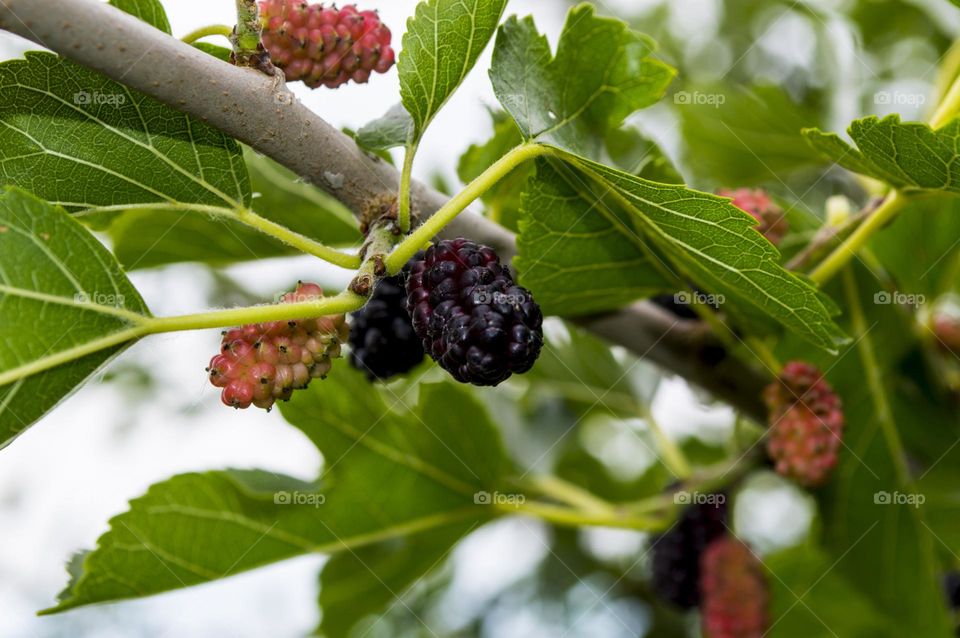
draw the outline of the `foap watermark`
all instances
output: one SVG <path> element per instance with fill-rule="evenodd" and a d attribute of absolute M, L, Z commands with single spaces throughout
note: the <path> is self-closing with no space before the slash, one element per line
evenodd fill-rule
<path fill-rule="evenodd" d="M 922 106 L 926 104 L 927 98 L 925 94 L 919 93 L 912 93 L 897 91 L 881 91 L 874 94 L 874 104 L 879 105 L 906 106 Z"/>
<path fill-rule="evenodd" d="M 518 508 L 524 504 L 527 498 L 522 494 L 510 494 L 498 492 L 492 492 L 481 491 L 474 494 L 474 503 L 477 505 L 507 507 L 511 507 Z"/>
<path fill-rule="evenodd" d="M 527 294 L 517 293 L 513 294 L 509 293 L 482 291 L 476 291 L 473 296 L 474 303 L 478 305 L 502 305 L 519 306 L 525 304 L 530 300 Z"/>
<path fill-rule="evenodd" d="M 73 100 L 76 105 L 85 106 L 98 106 L 102 105 L 115 106 L 121 106 L 125 104 L 127 99 L 126 95 L 122 93 L 102 93 L 98 91 L 79 91 L 73 95 Z"/>
<path fill-rule="evenodd" d="M 682 106 L 711 106 L 718 108 L 726 103 L 726 96 L 722 93 L 706 93 L 698 91 L 690 92 L 684 91 L 680 91 L 674 94 L 674 104 Z"/>
<path fill-rule="evenodd" d="M 97 292 L 90 293 L 84 292 L 80 292 L 74 295 L 74 302 L 78 305 L 95 305 L 108 307 L 121 308 L 125 306 L 125 296 L 121 294 L 108 294 Z"/>
<path fill-rule="evenodd" d="M 723 506 L 726 502 L 726 495 L 722 494 L 705 493 L 696 491 L 692 492 L 684 491 L 679 491 L 674 494 L 674 503 L 677 505 L 682 505 L 686 506 L 690 505 Z"/>
<path fill-rule="evenodd" d="M 307 493 L 296 491 L 292 492 L 282 491 L 274 493 L 274 504 L 279 505 L 312 506 L 318 508 L 326 503 L 326 498 L 325 494 Z"/>
<path fill-rule="evenodd" d="M 897 291 L 891 292 L 885 291 L 881 291 L 874 294 L 874 301 L 875 305 L 896 305 L 907 306 L 917 308 L 925 304 L 926 300 L 925 296 L 921 294 L 910 294 Z"/>
<path fill-rule="evenodd" d="M 725 304 L 725 296 L 721 294 L 708 294 L 698 291 L 683 291 L 674 294 L 674 303 L 677 305 L 707 305 L 715 308 Z"/>
<path fill-rule="evenodd" d="M 924 504 L 926 500 L 926 495 L 917 493 L 902 493 L 898 491 L 892 492 L 881 491 L 874 494 L 874 504 L 879 505 L 904 505 L 911 506 L 918 508 Z"/>

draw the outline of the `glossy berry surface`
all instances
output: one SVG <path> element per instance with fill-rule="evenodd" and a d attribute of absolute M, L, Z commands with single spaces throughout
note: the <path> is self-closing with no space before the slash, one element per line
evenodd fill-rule
<path fill-rule="evenodd" d="M 409 371 L 423 361 L 425 354 L 421 340 L 414 331 L 406 305 L 405 276 L 401 275 L 383 279 L 378 284 L 371 298 L 365 307 L 351 315 L 350 342 L 351 347 L 350 361 L 353 366 L 366 374 L 370 380 L 386 380 Z"/>
<path fill-rule="evenodd" d="M 521 374 L 531 369 L 539 355 L 543 344 L 542 312 L 527 290 L 518 286 L 492 249 L 464 239 L 440 241 L 410 262 L 407 286 L 407 305 L 416 333 L 422 340 L 425 351 L 458 381 L 483 386 L 496 386 L 514 374 Z"/>

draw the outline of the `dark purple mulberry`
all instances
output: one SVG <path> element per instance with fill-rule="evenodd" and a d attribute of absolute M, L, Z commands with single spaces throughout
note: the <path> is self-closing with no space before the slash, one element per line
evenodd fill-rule
<path fill-rule="evenodd" d="M 726 499 L 717 494 L 712 503 L 695 504 L 687 507 L 673 528 L 653 540 L 652 553 L 653 589 L 661 599 L 683 609 L 692 609 L 700 604 L 700 566 L 701 556 L 709 544 L 727 533 L 727 512 Z"/>
<path fill-rule="evenodd" d="M 353 366 L 367 374 L 370 380 L 386 380 L 409 371 L 423 361 L 425 354 L 421 340 L 414 331 L 409 313 L 406 308 L 405 276 L 400 275 L 380 280 L 367 306 L 351 315 L 350 342 L 351 348 L 350 361 Z"/>
<path fill-rule="evenodd" d="M 526 289 L 518 286 L 492 249 L 465 239 L 441 241 L 409 262 L 410 274 L 407 284 L 407 305 L 415 330 L 428 354 L 460 382 L 494 387 L 514 374 L 527 373 L 538 357 L 543 343 L 541 310 Z"/>

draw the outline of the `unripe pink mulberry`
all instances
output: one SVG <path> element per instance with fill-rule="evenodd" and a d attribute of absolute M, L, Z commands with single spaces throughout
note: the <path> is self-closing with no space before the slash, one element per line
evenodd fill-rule
<path fill-rule="evenodd" d="M 779 379 L 766 388 L 764 397 L 769 409 L 770 430 L 768 434 L 767 450 L 779 473 L 806 487 L 819 487 L 825 484 L 837 462 L 843 434 L 844 416 L 840 399 L 815 367 L 803 362 L 790 362 L 784 368 Z"/>
<path fill-rule="evenodd" d="M 789 228 L 784 211 L 776 205 L 766 192 L 760 189 L 754 190 L 744 188 L 735 190 L 722 189 L 717 191 L 718 196 L 733 198 L 733 205 L 753 216 L 758 222 L 757 230 L 762 234 L 774 245 L 779 245 Z"/>
<path fill-rule="evenodd" d="M 701 568 L 702 623 L 704 638 L 762 638 L 768 630 L 770 597 L 769 586 L 762 564 L 747 546 L 740 540 L 730 537 L 723 537 L 712 542 L 701 556 Z"/>
<path fill-rule="evenodd" d="M 343 315 L 293 321 L 278 321 L 247 325 L 224 332 L 220 354 L 213 357 L 207 370 L 212 384 L 223 389 L 221 397 L 224 404 L 236 408 L 244 409 L 252 405 L 269 410 L 277 400 L 289 400 L 294 390 L 306 388 L 312 379 L 324 377 L 331 369 L 331 360 L 340 356 L 342 343 L 349 337 L 349 329 Z M 321 298 L 324 294 L 318 285 L 301 283 L 294 292 L 285 294 L 280 300 L 285 303 L 297 303 Z"/>
<path fill-rule="evenodd" d="M 358 83 L 366 83 L 373 72 L 386 73 L 395 63 L 395 54 L 391 46 L 391 31 L 382 23 L 376 11 L 360 11 L 353 4 L 340 8 L 308 3 L 298 0 L 261 0 L 259 4 L 263 32 L 262 39 L 274 65 L 284 70 L 287 81 L 302 81 L 311 88 L 325 87 L 336 88 L 351 80 Z"/>

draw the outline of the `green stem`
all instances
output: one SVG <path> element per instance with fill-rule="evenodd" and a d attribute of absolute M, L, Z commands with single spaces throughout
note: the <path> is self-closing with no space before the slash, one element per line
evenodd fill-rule
<path fill-rule="evenodd" d="M 172 332 L 217 328 L 274 321 L 285 321 L 349 313 L 361 309 L 368 299 L 347 291 L 334 296 L 306 302 L 294 303 L 286 303 L 216 311 L 205 313 L 148 319 L 145 323 L 145 334 L 156 334 Z"/>
<path fill-rule="evenodd" d="M 190 45 L 203 38 L 213 36 L 223 36 L 229 39 L 232 34 L 232 28 L 225 25 L 210 25 L 195 30 L 182 37 L 182 41 Z"/>
<path fill-rule="evenodd" d="M 661 459 L 669 471 L 679 480 L 688 480 L 692 474 L 691 465 L 683 452 L 673 439 L 666 434 L 649 409 L 641 417 L 646 421 L 657 444 Z"/>
<path fill-rule="evenodd" d="M 347 254 L 331 248 L 258 215 L 249 209 L 236 210 L 236 219 L 246 225 L 278 239 L 283 242 L 303 252 L 317 257 L 334 265 L 351 270 L 359 267 L 362 259 L 357 255 Z"/>
<path fill-rule="evenodd" d="M 129 328 L 37 360 L 16 368 L 0 373 L 0 387 L 92 354 L 154 334 L 203 329 L 223 328 L 246 324 L 273 321 L 286 321 L 348 313 L 360 309 L 367 302 L 366 298 L 347 291 L 335 296 L 307 302 L 276 304 L 169 317 L 156 317 L 137 316 Z"/>
<path fill-rule="evenodd" d="M 515 148 L 500 159 L 428 219 L 396 247 L 386 261 L 387 269 L 390 274 L 397 274 L 413 255 L 425 245 L 472 203 L 483 195 L 499 181 L 525 162 L 550 153 L 550 148 L 534 143 L 528 143 Z"/>
<path fill-rule="evenodd" d="M 898 191 L 893 191 L 881 205 L 839 246 L 810 274 L 811 279 L 818 284 L 822 285 L 839 272 L 867 243 L 871 237 L 893 219 L 904 207 L 909 199 Z"/>
<path fill-rule="evenodd" d="M 662 531 L 666 526 L 667 522 L 659 517 L 642 517 L 622 511 L 617 511 L 606 514 L 591 512 L 536 502 L 526 502 L 516 506 L 506 505 L 498 506 L 498 510 L 504 514 L 517 514 L 533 516 L 554 524 L 572 527 L 597 526 L 655 532 Z"/>
<path fill-rule="evenodd" d="M 943 97 L 937 110 L 930 120 L 930 126 L 936 130 L 944 126 L 954 119 L 960 111 L 960 76 L 954 79 L 952 84 L 947 92 Z"/>
<path fill-rule="evenodd" d="M 558 501 L 577 508 L 599 514 L 603 513 L 608 515 L 615 512 L 615 506 L 578 486 L 553 475 L 546 475 L 529 478 L 528 482 L 531 488 L 542 494 L 553 498 Z"/>
<path fill-rule="evenodd" d="M 259 17 L 259 11 L 256 0 L 236 0 L 237 25 L 231 36 L 231 42 L 233 46 L 234 59 L 237 65 L 243 67 L 260 67 L 264 62 L 264 54 L 261 44 L 261 35 L 262 27 Z"/>
<path fill-rule="evenodd" d="M 877 419 L 881 427 L 894 463 L 895 470 L 899 483 L 904 486 L 909 485 L 910 481 L 904 449 L 895 421 L 892 409 L 887 396 L 881 374 L 881 368 L 876 358 L 872 340 L 869 334 L 870 328 L 867 324 L 859 296 L 858 286 L 852 269 L 847 267 L 843 274 L 848 307 L 854 334 L 863 364 L 862 369 L 866 376 L 866 380 L 875 404 Z"/>
<path fill-rule="evenodd" d="M 68 298 L 6 285 L 0 283 L 0 294 L 34 300 L 49 304 L 61 305 L 95 312 L 99 314 L 113 316 L 124 320 L 132 324 L 141 324 L 146 318 L 141 314 L 124 308 L 94 303 L 83 297 Z"/>
<path fill-rule="evenodd" d="M 752 447 L 739 455 L 693 473 L 678 489 L 692 493 L 712 494 L 735 482 L 746 472 L 755 467 L 758 455 Z M 659 494 L 625 505 L 625 509 L 633 514 L 662 513 L 680 508 L 685 504 L 676 502 L 673 493 Z"/>
<path fill-rule="evenodd" d="M 404 161 L 401 173 L 400 184 L 398 221 L 401 232 L 405 234 L 410 231 L 411 223 L 411 195 L 412 173 L 415 158 L 418 147 L 418 143 L 410 142 L 406 147 Z"/>
<path fill-rule="evenodd" d="M 745 341 L 749 350 L 767 367 L 773 376 L 778 376 L 782 370 L 782 364 L 767 344 L 759 338 L 753 337 L 747 337 Z"/>
<path fill-rule="evenodd" d="M 213 216 L 232 219 L 277 239 L 307 254 L 317 257 L 334 265 L 351 270 L 358 268 L 361 263 L 360 257 L 336 250 L 256 214 L 253 210 L 244 208 L 236 209 L 209 205 L 178 203 L 157 203 L 155 204 L 120 205 L 90 208 L 74 215 L 80 217 L 102 213 L 131 211 L 129 210 L 176 211 L 204 213 Z"/>
<path fill-rule="evenodd" d="M 136 340 L 146 334 L 147 323 L 142 324 L 42 358 L 16 368 L 0 373 L 0 387 L 13 383 L 19 380 L 72 362 L 89 355 Z"/>

